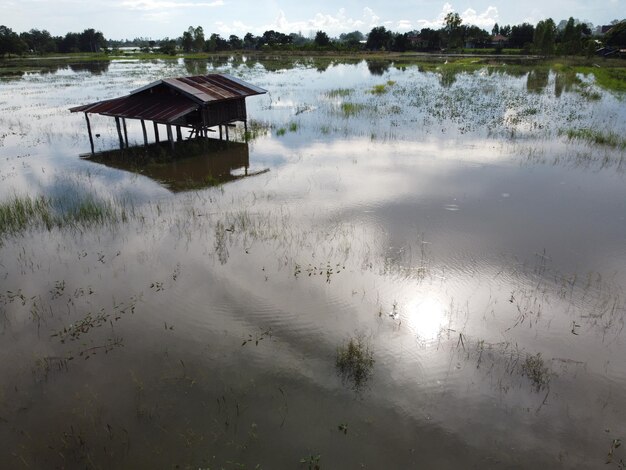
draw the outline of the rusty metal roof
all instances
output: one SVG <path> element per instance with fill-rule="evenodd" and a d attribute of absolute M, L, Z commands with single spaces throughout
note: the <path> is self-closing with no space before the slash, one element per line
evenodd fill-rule
<path fill-rule="evenodd" d="M 206 75 L 174 78 L 159 80 L 133 91 L 129 95 L 122 97 L 70 108 L 70 112 L 80 112 L 100 114 L 109 116 L 149 120 L 166 123 L 174 121 L 180 117 L 209 103 L 213 103 L 266 93 L 264 89 L 254 86 L 228 74 L 210 74 Z M 175 93 L 152 93 L 151 90 L 158 87 L 167 87 Z"/>

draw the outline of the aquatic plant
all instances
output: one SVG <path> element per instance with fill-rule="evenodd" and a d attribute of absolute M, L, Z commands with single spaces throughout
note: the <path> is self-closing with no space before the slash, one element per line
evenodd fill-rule
<path fill-rule="evenodd" d="M 569 140 L 582 140 L 592 144 L 604 145 L 609 147 L 622 149 L 626 148 L 626 140 L 617 134 L 612 132 L 604 132 L 588 128 L 576 128 L 572 129 L 559 130 L 559 135 L 566 135 Z"/>
<path fill-rule="evenodd" d="M 348 343 L 342 345 L 337 348 L 336 363 L 336 368 L 344 380 L 350 382 L 355 391 L 360 390 L 366 383 L 370 379 L 375 361 L 371 350 L 364 337 L 360 335 L 349 339 Z"/>
<path fill-rule="evenodd" d="M 15 195 L 7 201 L 0 204 L 0 239 L 5 236 L 18 234 L 29 229 L 42 227 L 48 230 L 55 228 L 99 226 L 128 220 L 129 213 L 126 209 L 125 204 L 118 206 L 109 201 L 99 201 L 89 194 L 85 197 L 53 199 L 44 197 L 20 196 Z"/>
<path fill-rule="evenodd" d="M 537 391 L 539 391 L 547 387 L 550 381 L 551 374 L 549 368 L 545 365 L 545 361 L 541 356 L 541 352 L 534 355 L 528 355 L 521 366 L 522 373 L 530 380 Z"/>
<path fill-rule="evenodd" d="M 330 98 L 335 98 L 346 97 L 350 95 L 354 92 L 354 90 L 345 88 L 340 88 L 338 89 L 333 89 L 326 92 L 325 95 Z"/>
<path fill-rule="evenodd" d="M 350 117 L 355 116 L 365 109 L 365 105 L 356 103 L 346 102 L 341 104 L 341 110 L 344 117 Z"/>
<path fill-rule="evenodd" d="M 387 88 L 385 84 L 378 84 L 380 85 L 375 85 L 370 91 L 371 94 L 379 95 L 387 92 Z"/>

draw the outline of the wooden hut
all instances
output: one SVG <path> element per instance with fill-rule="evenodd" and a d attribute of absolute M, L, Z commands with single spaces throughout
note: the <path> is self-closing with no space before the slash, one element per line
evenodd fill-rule
<path fill-rule="evenodd" d="M 182 128 L 190 129 L 189 136 L 207 136 L 212 127 L 218 127 L 221 140 L 224 132 L 228 140 L 228 127 L 238 121 L 243 122 L 247 131 L 247 115 L 245 101 L 245 97 L 267 93 L 267 91 L 227 74 L 211 74 L 205 75 L 158 80 L 131 92 L 126 96 L 97 102 L 81 106 L 70 108 L 71 112 L 85 112 L 92 154 L 95 148 L 88 114 L 99 114 L 115 118 L 121 148 L 128 147 L 126 119 L 135 119 L 141 121 L 144 143 L 148 144 L 148 139 L 145 121 L 152 121 L 156 142 L 159 142 L 159 123 L 166 126 L 168 140 L 174 147 L 173 127 L 176 131 L 176 140 L 182 140 Z"/>

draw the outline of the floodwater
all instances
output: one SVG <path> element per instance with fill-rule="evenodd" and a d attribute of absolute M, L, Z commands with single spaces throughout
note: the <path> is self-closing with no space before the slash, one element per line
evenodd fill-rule
<path fill-rule="evenodd" d="M 623 141 L 599 143 L 579 138 L 581 129 L 626 136 L 625 98 L 597 87 L 592 78 L 563 71 L 519 66 L 475 67 L 465 72 L 445 67 L 377 62 L 255 61 L 238 58 L 213 61 L 117 61 L 107 64 L 50 67 L 0 79 L 0 202 L 26 196 L 50 198 L 58 209 L 88 199 L 125 213 L 122 217 L 50 227 L 35 223 L 21 231 L 0 234 L 0 454 L 3 468 L 260 468 L 264 469 L 551 468 L 624 468 L 626 429 L 626 268 L 626 185 Z M 98 116 L 91 117 L 98 155 L 91 160 L 84 116 L 69 113 L 68 107 L 122 95 L 156 79 L 215 71 L 232 73 L 270 92 L 247 100 L 250 128 L 247 143 L 241 127 L 231 132 L 232 144 L 212 141 L 202 153 L 168 162 L 147 156 L 135 163 L 119 150 L 114 120 Z M 129 139 L 139 144 L 143 141 L 140 123 L 128 121 Z"/>

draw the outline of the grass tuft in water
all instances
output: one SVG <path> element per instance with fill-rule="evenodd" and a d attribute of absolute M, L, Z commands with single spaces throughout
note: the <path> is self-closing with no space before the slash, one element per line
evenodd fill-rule
<path fill-rule="evenodd" d="M 549 385 L 551 373 L 541 356 L 541 352 L 536 354 L 527 356 L 521 367 L 523 375 L 526 375 L 538 392 L 539 391 L 545 388 Z"/>
<path fill-rule="evenodd" d="M 61 228 L 68 227 L 85 227 L 110 224 L 128 220 L 128 212 L 125 207 L 117 207 L 107 201 L 99 201 L 90 196 L 76 200 L 55 200 L 43 197 L 19 196 L 15 195 L 7 201 L 0 203 L 0 238 L 21 233 L 30 229 L 42 227 L 49 230 L 55 227 Z"/>
<path fill-rule="evenodd" d="M 341 110 L 344 117 L 350 117 L 355 116 L 361 113 L 365 109 L 365 105 L 354 103 L 346 102 L 341 104 Z"/>
<path fill-rule="evenodd" d="M 339 88 L 341 89 L 336 89 L 330 90 L 325 93 L 326 96 L 330 98 L 335 98 L 346 97 L 352 94 L 354 90 L 345 88 Z"/>
<path fill-rule="evenodd" d="M 382 94 L 386 93 L 388 91 L 387 88 L 386 84 L 379 84 L 381 85 L 376 85 L 371 88 L 370 93 L 379 95 Z"/>
<path fill-rule="evenodd" d="M 336 367 L 343 379 L 351 382 L 353 389 L 358 391 L 364 386 L 371 376 L 374 363 L 373 353 L 371 351 L 368 344 L 362 336 L 358 336 L 349 339 L 348 343 L 342 345 L 337 348 Z"/>
<path fill-rule="evenodd" d="M 609 147 L 622 149 L 626 148 L 626 140 L 615 133 L 611 132 L 604 132 L 588 128 L 577 128 L 573 129 L 560 130 L 558 135 L 566 135 L 569 140 L 582 140 L 592 144 L 604 145 Z"/>

